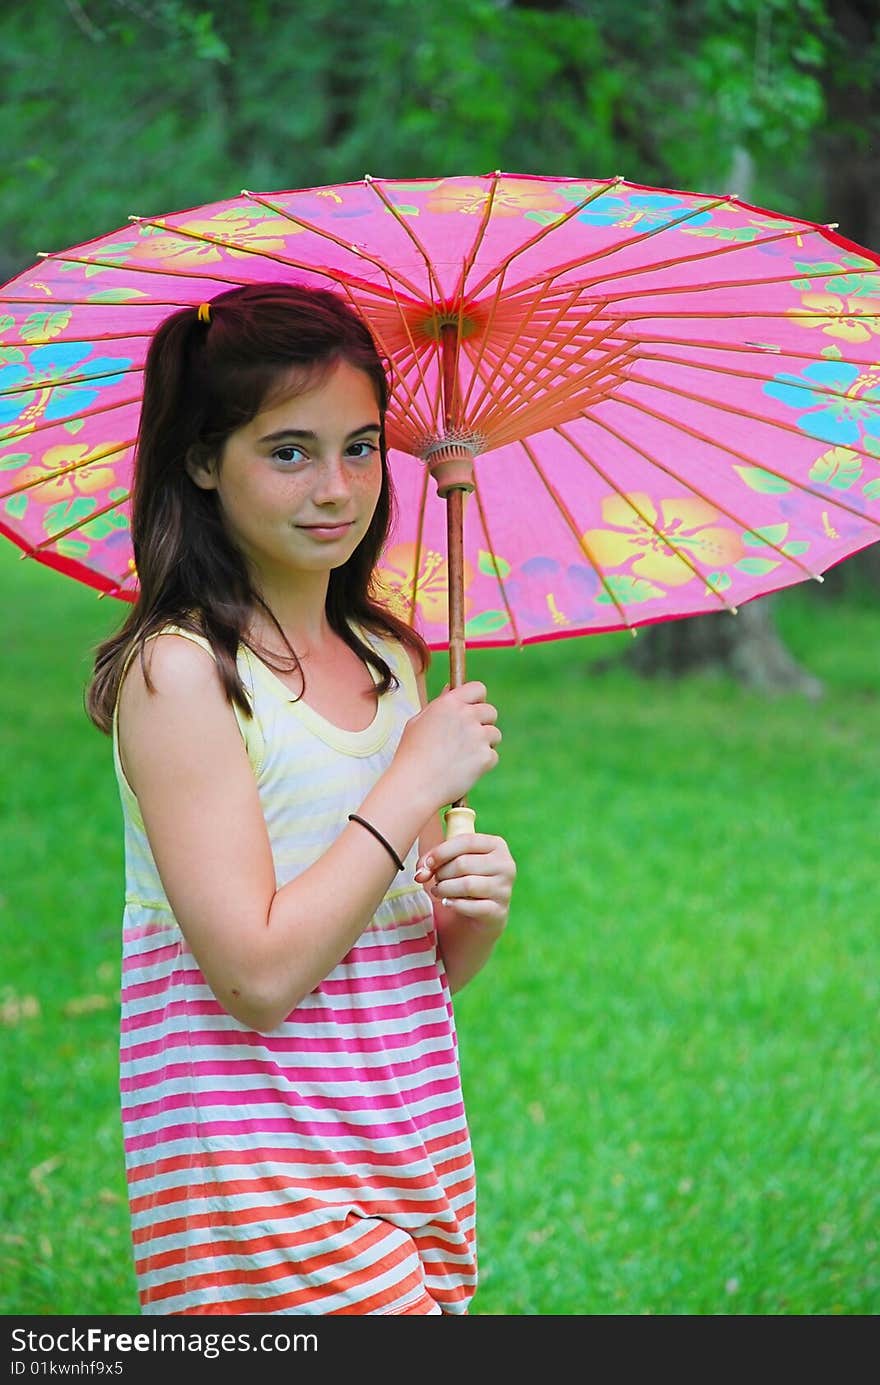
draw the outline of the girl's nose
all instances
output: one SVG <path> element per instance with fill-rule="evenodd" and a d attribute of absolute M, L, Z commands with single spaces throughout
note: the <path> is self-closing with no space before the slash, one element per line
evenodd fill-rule
<path fill-rule="evenodd" d="M 314 496 L 315 502 L 325 504 L 337 502 L 347 499 L 350 491 L 350 478 L 343 457 L 332 457 L 325 460 L 319 468 Z"/>

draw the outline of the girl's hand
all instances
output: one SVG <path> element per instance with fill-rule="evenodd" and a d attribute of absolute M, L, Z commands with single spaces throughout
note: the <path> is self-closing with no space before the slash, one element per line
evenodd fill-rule
<path fill-rule="evenodd" d="M 431 797 L 430 812 L 465 796 L 481 776 L 499 763 L 496 748 L 502 737 L 496 723 L 498 710 L 487 702 L 485 685 L 472 680 L 454 689 L 446 689 L 407 722 L 395 758 L 398 764 L 410 766 L 414 778 Z"/>
<path fill-rule="evenodd" d="M 507 921 L 516 867 L 506 842 L 501 837 L 475 833 L 451 837 L 431 848 L 424 859 L 419 861 L 414 879 L 443 905 L 499 934 Z"/>

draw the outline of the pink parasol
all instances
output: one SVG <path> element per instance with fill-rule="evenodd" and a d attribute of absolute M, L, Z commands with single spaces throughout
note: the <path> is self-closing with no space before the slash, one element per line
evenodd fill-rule
<path fill-rule="evenodd" d="M 809 578 L 880 538 L 880 257 L 822 226 L 720 196 L 642 187 L 625 181 L 496 174 L 410 181 L 371 179 L 336 186 L 242 196 L 167 216 L 132 218 L 131 226 L 43 258 L 0 290 L 0 529 L 31 556 L 122 600 L 134 600 L 138 587 L 129 542 L 129 492 L 144 358 L 152 330 L 171 310 L 206 301 L 229 286 L 284 278 L 335 288 L 361 312 L 392 369 L 394 392 L 386 426 L 399 514 L 377 578 L 376 595 L 418 628 L 433 649 L 449 647 L 452 685 L 463 681 L 465 647 L 513 644 L 627 628 L 727 608 Z"/>

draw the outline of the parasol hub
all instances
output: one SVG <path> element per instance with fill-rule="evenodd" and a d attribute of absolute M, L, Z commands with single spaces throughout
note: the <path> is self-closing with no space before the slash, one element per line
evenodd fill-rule
<path fill-rule="evenodd" d="M 419 315 L 415 323 L 422 334 L 437 342 L 441 342 L 445 334 L 451 332 L 461 341 L 473 336 L 485 326 L 485 314 L 471 304 L 450 304 L 442 307 L 435 307 L 428 315 Z"/>
<path fill-rule="evenodd" d="M 444 438 L 427 445 L 421 455 L 437 485 L 439 496 L 444 499 L 452 490 L 460 490 L 469 493 L 475 489 L 473 459 L 478 449 L 474 442 L 457 438 Z"/>

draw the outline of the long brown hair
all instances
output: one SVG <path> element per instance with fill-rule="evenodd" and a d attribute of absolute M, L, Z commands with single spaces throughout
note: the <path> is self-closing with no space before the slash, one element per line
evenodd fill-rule
<path fill-rule="evenodd" d="M 93 673 L 84 698 L 87 714 L 100 730 L 108 732 L 127 660 L 138 648 L 148 688 L 152 688 L 144 662 L 145 639 L 170 622 L 205 636 L 212 647 L 225 693 L 249 718 L 253 713 L 235 661 L 240 643 L 245 643 L 254 607 L 261 606 L 279 633 L 297 670 L 305 683 L 297 656 L 272 612 L 252 582 L 244 560 L 223 525 L 215 491 L 198 488 L 185 469 L 188 456 L 218 456 L 228 436 L 251 420 L 281 379 L 300 367 L 304 388 L 340 360 L 364 371 L 373 383 L 380 409 L 382 480 L 379 498 L 369 529 L 348 562 L 331 571 L 325 609 L 330 627 L 378 674 L 377 692 L 387 692 L 397 681 L 387 662 L 350 627 L 353 621 L 378 634 L 387 634 L 419 654 L 423 670 L 431 660 L 427 646 L 417 633 L 370 597 L 370 582 L 389 529 L 394 503 L 383 430 L 389 389 L 385 368 L 366 324 L 335 292 L 285 282 L 234 288 L 212 299 L 207 315 L 192 307 L 170 314 L 155 332 L 146 358 L 143 401 L 136 448 L 132 502 L 133 553 L 139 580 L 139 594 L 120 630 L 96 647 Z"/>

